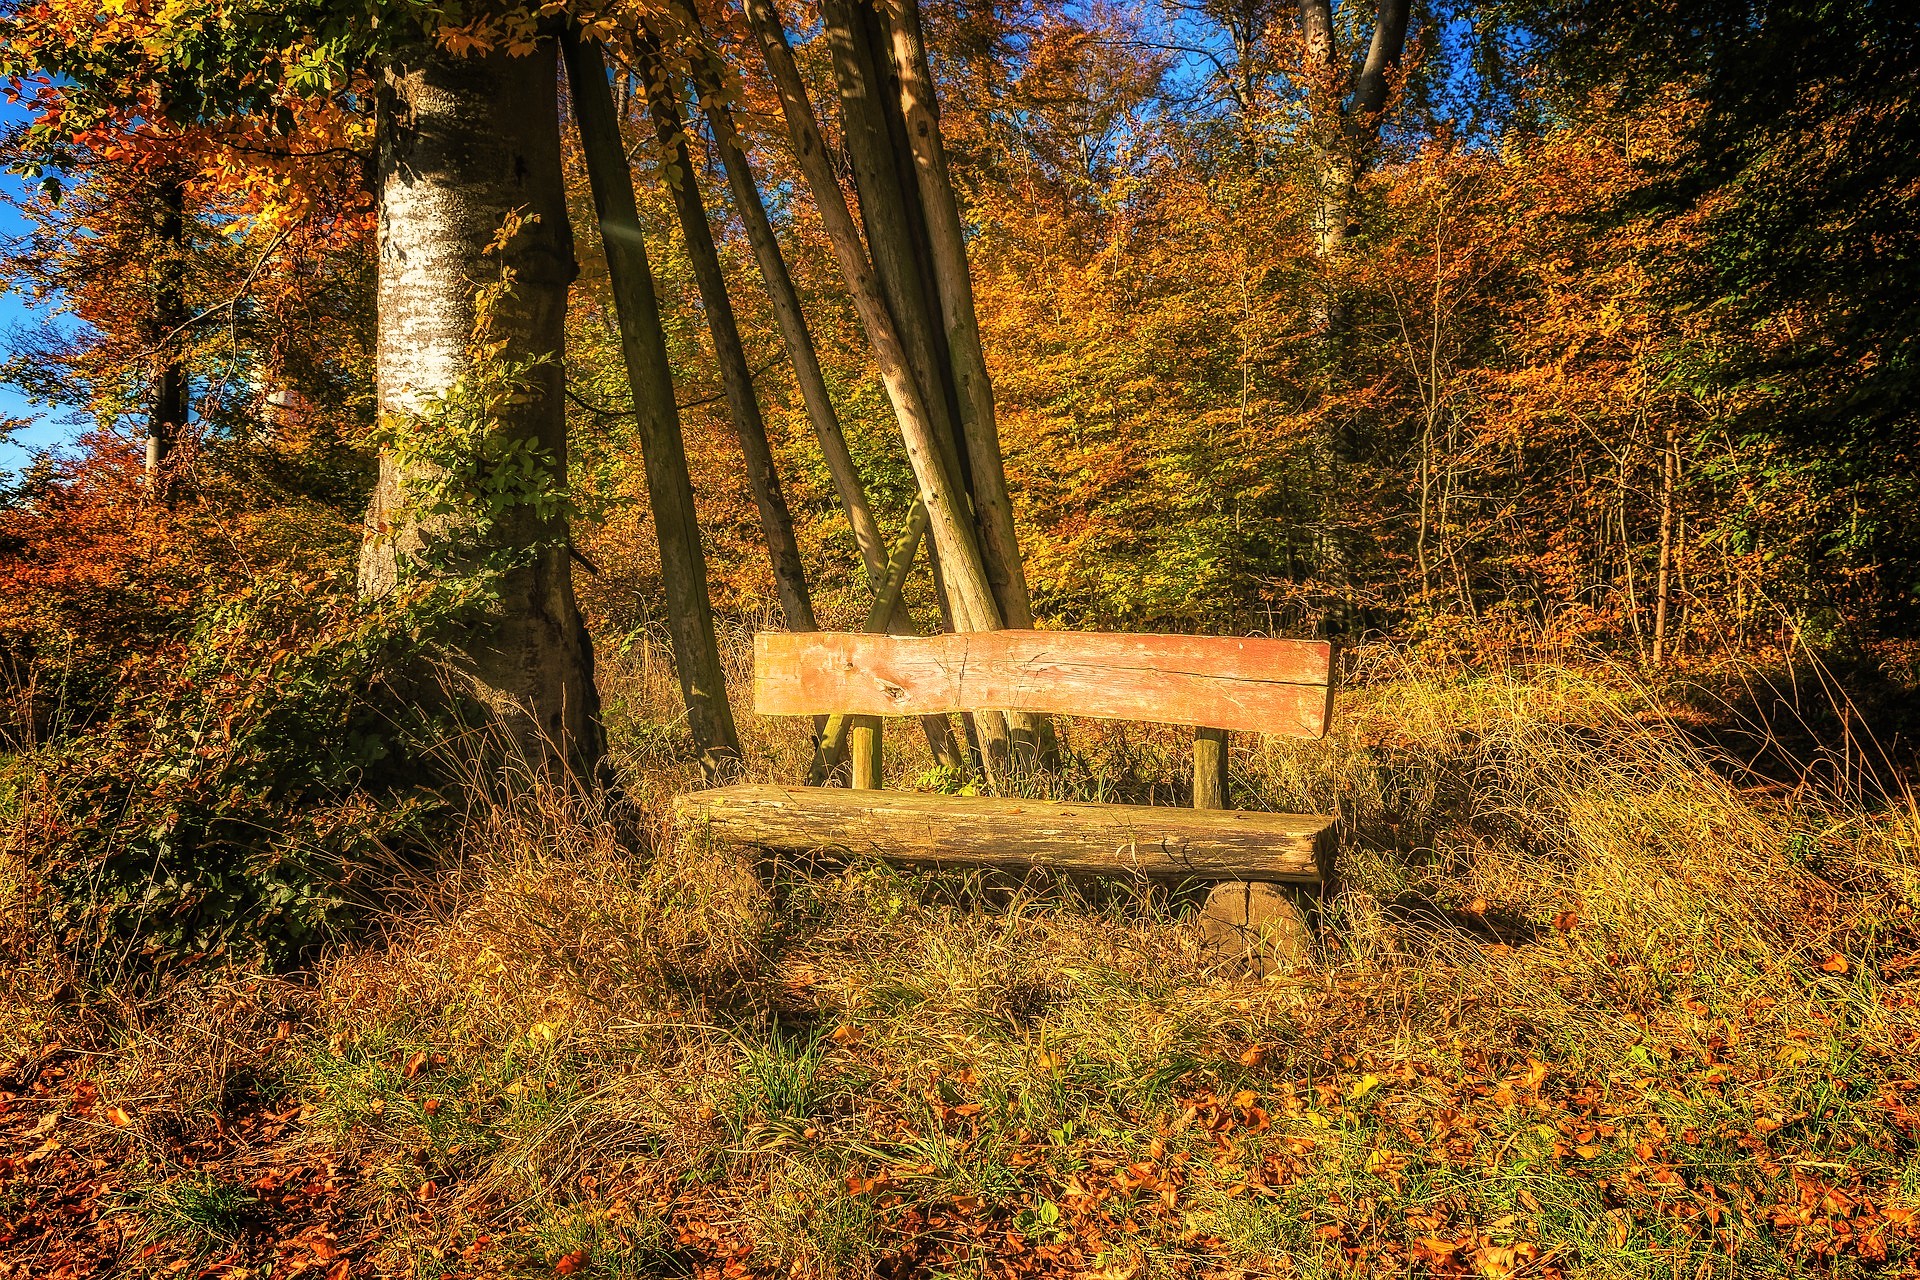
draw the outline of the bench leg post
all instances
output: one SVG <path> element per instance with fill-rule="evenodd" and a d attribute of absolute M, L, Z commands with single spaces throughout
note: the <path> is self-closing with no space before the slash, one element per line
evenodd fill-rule
<path fill-rule="evenodd" d="M 850 786 L 855 789 L 882 790 L 882 747 L 881 718 L 873 716 L 851 717 L 850 741 L 851 769 Z"/>
<path fill-rule="evenodd" d="M 1197 729 L 1194 746 L 1194 773 L 1193 808 L 1198 809 L 1228 809 L 1228 735 L 1226 730 L 1202 727 Z"/>

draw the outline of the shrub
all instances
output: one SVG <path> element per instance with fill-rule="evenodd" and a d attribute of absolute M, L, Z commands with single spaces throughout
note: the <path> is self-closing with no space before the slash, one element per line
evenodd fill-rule
<path fill-rule="evenodd" d="M 98 723 L 40 752 L 8 843 L 25 864 L 40 922 L 60 947 L 100 968 L 218 956 L 269 966 L 285 965 L 340 931 L 371 898 L 378 876 L 436 808 L 432 795 L 408 780 L 402 741 L 420 728 L 391 715 L 373 696 L 411 648 L 408 611 L 395 605 L 366 609 L 331 583 L 297 576 L 262 579 L 204 607 L 185 641 L 125 662 L 111 709 Z"/>

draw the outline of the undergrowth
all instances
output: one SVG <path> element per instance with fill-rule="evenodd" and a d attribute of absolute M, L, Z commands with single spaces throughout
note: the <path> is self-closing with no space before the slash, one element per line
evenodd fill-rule
<path fill-rule="evenodd" d="M 765 864 L 672 832 L 663 801 L 689 781 L 659 662 L 614 665 L 629 807 L 616 812 L 533 779 L 476 793 L 446 870 L 366 942 L 337 950 L 309 977 L 184 980 L 166 1002 L 117 1007 L 40 967 L 8 984 L 9 1122 L 29 1130 L 6 1187 L 46 1185 L 63 1158 L 96 1182 L 128 1164 L 97 1248 L 130 1275 L 163 1273 L 187 1256 L 257 1274 L 525 1275 L 1435 1275 L 1726 1276 L 1911 1274 L 1920 1233 L 1915 994 L 1920 993 L 1920 820 L 1911 803 L 1772 787 L 1697 748 L 1630 679 L 1575 665 L 1480 671 L 1383 648 L 1358 653 L 1326 742 L 1236 741 L 1235 804 L 1342 815 L 1338 886 L 1322 906 L 1320 964 L 1264 981 L 1246 980 L 1199 949 L 1178 887 L 901 872 L 870 861 Z M 1066 765 L 1027 789 L 1167 804 L 1181 799 L 1188 742 L 1177 732 L 1068 721 Z M 800 776 L 802 730 L 742 716 L 757 776 Z M 924 776 L 929 764 L 904 728 L 888 734 L 890 786 Z"/>

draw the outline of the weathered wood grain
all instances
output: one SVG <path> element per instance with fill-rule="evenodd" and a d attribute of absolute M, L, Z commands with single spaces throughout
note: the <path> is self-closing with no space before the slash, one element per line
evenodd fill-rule
<path fill-rule="evenodd" d="M 835 633 L 763 633 L 756 636 L 755 709 L 767 715 L 808 715 L 834 712 L 894 716 L 985 710 L 1013 710 L 1152 721 L 1313 738 L 1326 732 L 1332 697 L 1330 647 L 1327 643 L 1250 637 L 1209 637 L 1008 630 L 920 637 Z"/>
<path fill-rule="evenodd" d="M 1335 818 L 1320 816 L 1058 802 L 773 785 L 743 785 L 681 794 L 674 803 L 678 820 L 730 840 L 788 851 L 845 850 L 914 865 L 1044 866 L 1075 872 L 1217 879 L 1319 882 L 1334 839 Z"/>

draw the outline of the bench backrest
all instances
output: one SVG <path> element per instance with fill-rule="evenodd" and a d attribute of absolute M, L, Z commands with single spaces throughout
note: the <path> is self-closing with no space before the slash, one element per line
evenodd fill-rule
<path fill-rule="evenodd" d="M 1332 706 L 1331 649 L 1327 642 L 1258 638 L 1011 630 L 918 637 L 849 633 L 762 633 L 756 636 L 755 708 L 760 714 L 914 716 L 979 710 L 1021 711 L 1158 722 L 1310 738 L 1324 736 Z"/>

